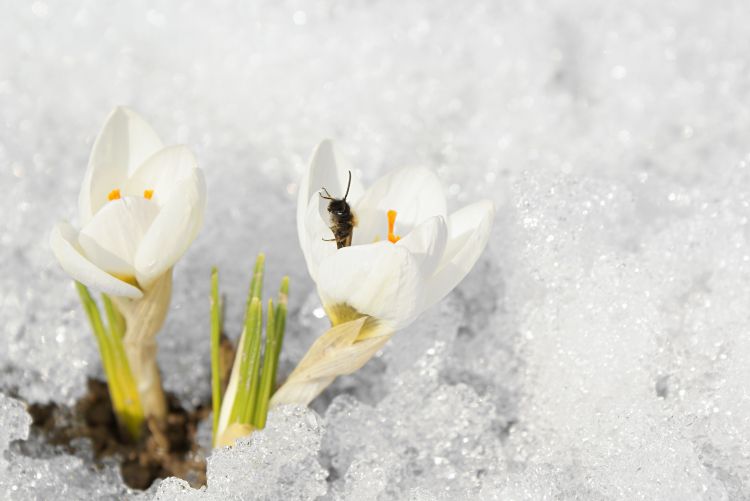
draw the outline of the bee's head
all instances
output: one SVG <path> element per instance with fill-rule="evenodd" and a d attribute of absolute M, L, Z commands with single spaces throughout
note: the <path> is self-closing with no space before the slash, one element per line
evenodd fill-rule
<path fill-rule="evenodd" d="M 349 205 L 345 200 L 341 199 L 335 199 L 331 200 L 328 206 L 328 212 L 334 216 L 343 217 L 350 215 L 350 209 Z"/>

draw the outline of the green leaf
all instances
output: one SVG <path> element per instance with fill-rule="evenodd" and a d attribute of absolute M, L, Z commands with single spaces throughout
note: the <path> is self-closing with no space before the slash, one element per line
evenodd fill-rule
<path fill-rule="evenodd" d="M 254 298 L 261 299 L 263 284 L 264 272 L 265 256 L 263 253 L 259 253 L 257 257 L 251 282 L 248 297 L 248 305 Z"/>
<path fill-rule="evenodd" d="M 266 329 L 266 344 L 263 359 L 263 368 L 260 386 L 260 392 L 255 414 L 254 423 L 256 428 L 261 429 L 265 427 L 267 417 L 270 398 L 273 393 L 278 369 L 280 354 L 284 338 L 289 286 L 289 277 L 283 277 L 278 300 L 278 304 L 274 310 L 273 301 L 269 299 L 268 312 L 268 319 Z"/>
<path fill-rule="evenodd" d="M 253 429 L 263 428 L 266 423 L 270 398 L 274 390 L 285 326 L 287 311 L 287 299 L 289 288 L 289 277 L 284 277 L 280 288 L 278 304 L 274 306 L 274 301 L 269 299 L 265 329 L 265 345 L 263 341 L 263 306 L 261 298 L 262 293 L 265 259 L 264 254 L 259 254 L 256 261 L 247 299 L 244 329 L 238 343 L 238 354 L 235 360 L 233 379 L 237 381 L 236 386 L 232 382 L 232 388 L 236 388 L 232 402 L 228 401 L 223 402 L 225 407 L 230 406 L 229 418 L 226 424 L 227 430 L 233 424 L 249 426 Z M 226 430 L 222 430 L 222 436 L 226 436 Z"/>
<path fill-rule="evenodd" d="M 275 369 L 273 365 L 274 355 L 276 351 L 277 335 L 277 331 L 275 327 L 275 312 L 272 298 L 269 299 L 267 312 L 266 333 L 266 341 L 264 353 L 263 366 L 259 385 L 260 387 L 257 400 L 255 406 L 255 411 L 252 423 L 255 428 L 260 429 L 265 427 L 266 418 L 268 410 L 268 403 L 274 382 Z"/>
<path fill-rule="evenodd" d="M 221 324 L 221 307 L 219 294 L 218 271 L 214 266 L 211 275 L 210 318 L 211 326 L 210 334 L 211 356 L 212 386 L 213 430 L 214 441 L 216 438 L 222 400 L 220 375 L 221 371 L 220 364 L 220 346 Z"/>
<path fill-rule="evenodd" d="M 275 367 L 278 367 L 278 362 L 284 338 L 287 312 L 287 306 L 290 282 L 289 276 L 285 276 L 282 280 L 279 295 L 279 303 L 276 309 L 275 315 L 276 321 L 277 338 L 276 349 L 274 355 L 274 360 Z"/>
<path fill-rule="evenodd" d="M 119 310 L 115 307 L 108 295 L 102 294 L 109 326 L 109 334 L 108 341 L 113 367 L 113 375 L 108 375 L 108 380 L 112 380 L 119 389 L 119 400 L 112 402 L 115 412 L 121 414 L 132 437 L 137 440 L 140 438 L 144 417 L 140 402 L 140 398 L 136 382 L 129 365 L 123 342 L 125 330 L 125 321 Z"/>
<path fill-rule="evenodd" d="M 260 385 L 261 347 L 262 333 L 262 304 L 260 300 L 256 298 L 252 301 L 257 302 L 255 307 L 257 311 L 253 316 L 252 320 L 253 322 L 252 329 L 253 334 L 250 338 L 250 363 L 247 376 L 249 381 L 249 388 L 246 403 L 241 421 L 242 424 L 253 424 L 252 421 L 255 411 L 255 406 L 258 397 Z"/>
<path fill-rule="evenodd" d="M 129 366 L 122 342 L 125 326 L 122 316 L 107 295 L 102 294 L 109 325 L 109 330 L 105 329 L 98 307 L 87 289 L 83 284 L 76 282 L 76 287 L 93 330 L 98 344 L 114 412 L 121 429 L 136 441 L 140 439 L 144 421 L 144 416 L 136 383 Z"/>
<path fill-rule="evenodd" d="M 124 338 L 126 326 L 125 320 L 123 316 L 120 312 L 114 305 L 108 295 L 102 293 L 102 298 L 105 306 L 105 310 L 112 335 L 117 337 L 121 340 Z"/>
<path fill-rule="evenodd" d="M 262 307 L 259 298 L 253 297 L 250 302 L 246 316 L 245 327 L 238 346 L 241 351 L 239 379 L 235 398 L 229 420 L 229 424 L 236 422 L 250 424 L 245 416 L 252 416 L 252 409 L 247 409 L 254 405 L 254 398 L 250 399 L 252 380 L 257 378 L 257 364 L 255 364 L 256 353 L 259 349 L 261 336 Z"/>

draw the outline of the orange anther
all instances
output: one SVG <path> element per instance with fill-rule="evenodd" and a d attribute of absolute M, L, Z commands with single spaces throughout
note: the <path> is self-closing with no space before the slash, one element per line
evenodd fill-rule
<path fill-rule="evenodd" d="M 144 190 L 143 194 L 144 198 L 149 199 L 149 201 L 152 197 L 154 192 L 154 190 Z"/>
<path fill-rule="evenodd" d="M 389 210 L 387 213 L 388 223 L 388 240 L 393 243 L 399 242 L 400 237 L 394 234 L 394 230 L 395 222 L 397 215 L 397 211 L 393 210 Z"/>
<path fill-rule="evenodd" d="M 108 195 L 108 199 L 109 201 L 116 200 L 121 198 L 120 190 L 118 189 L 113 189 Z"/>

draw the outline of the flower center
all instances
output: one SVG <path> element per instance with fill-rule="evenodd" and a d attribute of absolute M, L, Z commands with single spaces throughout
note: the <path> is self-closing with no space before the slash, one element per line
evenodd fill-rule
<path fill-rule="evenodd" d="M 121 199 L 121 193 L 119 188 L 117 189 L 113 189 L 108 195 L 108 200 L 111 201 Z M 143 195 L 144 198 L 149 200 L 153 198 L 154 190 L 151 189 L 146 189 L 148 190 L 144 190 Z"/>
<path fill-rule="evenodd" d="M 387 213 L 388 223 L 388 240 L 394 244 L 400 240 L 400 236 L 395 235 L 394 232 L 395 221 L 397 216 L 397 211 L 393 210 L 389 210 Z"/>

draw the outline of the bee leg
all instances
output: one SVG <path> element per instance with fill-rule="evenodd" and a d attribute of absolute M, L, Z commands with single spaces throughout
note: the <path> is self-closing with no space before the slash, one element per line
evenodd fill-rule
<path fill-rule="evenodd" d="M 322 241 L 327 242 L 331 242 L 336 241 L 336 238 L 328 239 L 323 238 Z"/>

